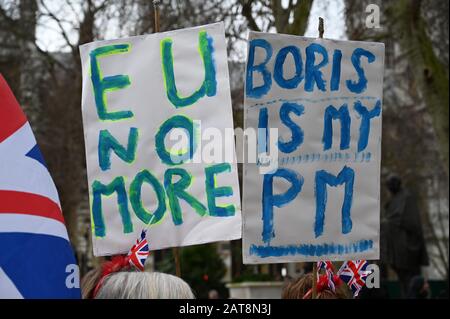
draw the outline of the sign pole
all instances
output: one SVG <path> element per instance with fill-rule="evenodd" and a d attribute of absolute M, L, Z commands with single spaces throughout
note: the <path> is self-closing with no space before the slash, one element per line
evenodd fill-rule
<path fill-rule="evenodd" d="M 153 0 L 154 14 L 154 31 L 155 33 L 160 32 L 160 8 L 161 0 Z M 172 251 L 174 257 L 175 263 L 176 276 L 181 277 L 181 269 L 180 256 L 179 249 L 178 247 L 174 247 L 173 246 Z"/>
<path fill-rule="evenodd" d="M 154 32 L 160 32 L 160 12 L 159 7 L 161 3 L 161 0 L 153 0 L 154 12 Z"/>
<path fill-rule="evenodd" d="M 175 267 L 176 275 L 177 277 L 181 277 L 181 266 L 180 257 L 179 248 L 177 247 L 173 247 L 172 250 L 174 257 L 175 263 Z"/>
<path fill-rule="evenodd" d="M 323 39 L 324 29 L 324 19 L 321 17 L 319 17 L 319 24 L 318 28 L 319 34 L 319 38 Z"/>
<path fill-rule="evenodd" d="M 317 262 L 314 262 L 313 265 L 313 275 L 312 294 L 312 299 L 316 299 L 317 297 L 317 283 L 318 279 L 317 266 Z M 318 28 L 319 34 L 319 38 L 323 39 L 324 29 L 324 21 L 322 17 L 319 17 L 319 23 Z"/>
<path fill-rule="evenodd" d="M 313 277 L 312 294 L 312 299 L 316 299 L 317 297 L 317 278 L 318 280 L 317 271 L 317 262 L 313 262 Z"/>

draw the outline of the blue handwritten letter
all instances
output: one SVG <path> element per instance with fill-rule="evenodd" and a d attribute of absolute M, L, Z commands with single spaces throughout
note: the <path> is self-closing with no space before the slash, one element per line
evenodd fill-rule
<path fill-rule="evenodd" d="M 314 229 L 316 238 L 323 234 L 325 219 L 325 212 L 327 200 L 327 185 L 334 187 L 345 184 L 345 188 L 344 199 L 342 207 L 342 233 L 346 234 L 350 232 L 352 228 L 351 211 L 353 196 L 353 192 L 354 178 L 355 174 L 353 169 L 345 166 L 338 175 L 337 177 L 324 170 L 317 171 L 315 177 L 316 213 Z"/>
<path fill-rule="evenodd" d="M 264 174 L 262 202 L 263 212 L 262 211 L 263 227 L 262 238 L 264 242 L 270 244 L 270 240 L 275 237 L 273 221 L 273 209 L 275 206 L 279 208 L 284 206 L 294 199 L 301 191 L 304 180 L 298 173 L 292 170 L 284 168 L 279 168 L 273 174 Z M 283 194 L 273 194 L 274 182 L 275 177 L 283 178 L 291 184 L 290 188 Z"/>

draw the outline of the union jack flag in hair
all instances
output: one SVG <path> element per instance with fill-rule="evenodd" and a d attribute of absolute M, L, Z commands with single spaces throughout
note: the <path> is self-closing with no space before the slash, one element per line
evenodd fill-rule
<path fill-rule="evenodd" d="M 101 288 L 106 277 L 110 274 L 126 269 L 133 267 L 141 271 L 145 271 L 145 264 L 146 260 L 150 254 L 148 242 L 146 238 L 146 229 L 143 229 L 140 236 L 136 241 L 136 244 L 133 245 L 127 255 L 119 255 L 113 256 L 111 260 L 103 263 L 102 266 L 102 270 L 100 278 L 94 290 L 93 295 L 93 299 L 97 295 Z M 151 225 L 151 222 L 154 217 L 154 215 L 148 224 Z"/>
<path fill-rule="evenodd" d="M 69 240 L 61 209 L 57 191 L 45 163 L 30 126 L 15 97 L 0 73 L 0 298 L 16 299 L 23 298 L 81 298 L 78 268 Z"/>
<path fill-rule="evenodd" d="M 131 249 L 128 255 L 130 265 L 131 265 L 142 271 L 144 271 L 145 262 L 150 253 L 149 250 L 149 246 L 148 242 L 146 238 L 146 230 L 142 230 L 141 234 L 139 239 L 137 239 L 136 243 Z"/>
<path fill-rule="evenodd" d="M 363 260 L 357 260 L 355 261 L 346 261 L 341 267 L 338 272 L 339 277 L 350 287 L 353 293 L 354 297 L 358 296 L 361 289 L 364 287 L 367 276 L 372 273 L 366 270 L 368 265 L 367 261 Z"/>
<path fill-rule="evenodd" d="M 317 264 L 317 278 L 320 278 L 320 272 L 323 268 L 325 270 L 328 283 L 328 288 L 334 292 L 335 292 L 336 288 L 334 274 L 334 267 L 331 261 L 318 261 Z"/>

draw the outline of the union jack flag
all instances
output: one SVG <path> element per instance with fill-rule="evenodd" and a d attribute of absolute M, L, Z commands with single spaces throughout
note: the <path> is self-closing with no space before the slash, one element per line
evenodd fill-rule
<path fill-rule="evenodd" d="M 17 101 L 3 77 L 0 74 L 0 298 L 81 298 L 77 266 L 67 233 L 56 188 L 53 182 L 29 124 Z"/>
<path fill-rule="evenodd" d="M 334 272 L 334 267 L 331 261 L 318 261 L 317 264 L 317 273 L 318 271 L 317 278 L 321 277 L 320 276 L 319 272 L 323 269 L 325 270 L 328 282 L 328 286 L 330 290 L 335 291 Z"/>
<path fill-rule="evenodd" d="M 363 260 L 358 260 L 354 261 L 348 261 L 344 263 L 341 267 L 338 272 L 339 277 L 350 287 L 353 293 L 354 297 L 357 297 L 361 289 L 364 287 L 366 278 L 371 272 L 366 270 L 368 265 L 367 261 Z"/>
<path fill-rule="evenodd" d="M 136 240 L 136 244 L 132 247 L 128 255 L 130 265 L 131 265 L 142 271 L 144 271 L 145 262 L 150 253 L 149 250 L 149 246 L 148 242 L 146 238 L 146 230 L 142 230 L 141 234 L 139 239 Z"/>
<path fill-rule="evenodd" d="M 334 267 L 331 261 L 318 261 L 317 264 L 317 270 L 319 271 L 323 269 L 327 271 L 335 272 L 334 271 Z"/>

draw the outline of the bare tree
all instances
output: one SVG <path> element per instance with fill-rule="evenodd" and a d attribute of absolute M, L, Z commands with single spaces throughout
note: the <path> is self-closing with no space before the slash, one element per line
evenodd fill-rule
<path fill-rule="evenodd" d="M 448 22 L 448 10 L 442 10 L 448 5 L 448 1 L 416 1 L 412 0 L 390 1 L 367 1 L 345 0 L 347 35 L 352 40 L 372 40 L 384 42 L 386 49 L 384 91 L 382 161 L 384 177 L 393 172 L 400 175 L 416 195 L 421 209 L 432 267 L 442 275 L 448 277 L 448 54 L 448 30 L 429 30 L 431 21 L 439 26 Z M 381 9 L 381 29 L 367 28 L 365 24 L 365 6 L 376 3 Z M 388 195 L 383 191 L 381 199 L 385 203 Z"/>

